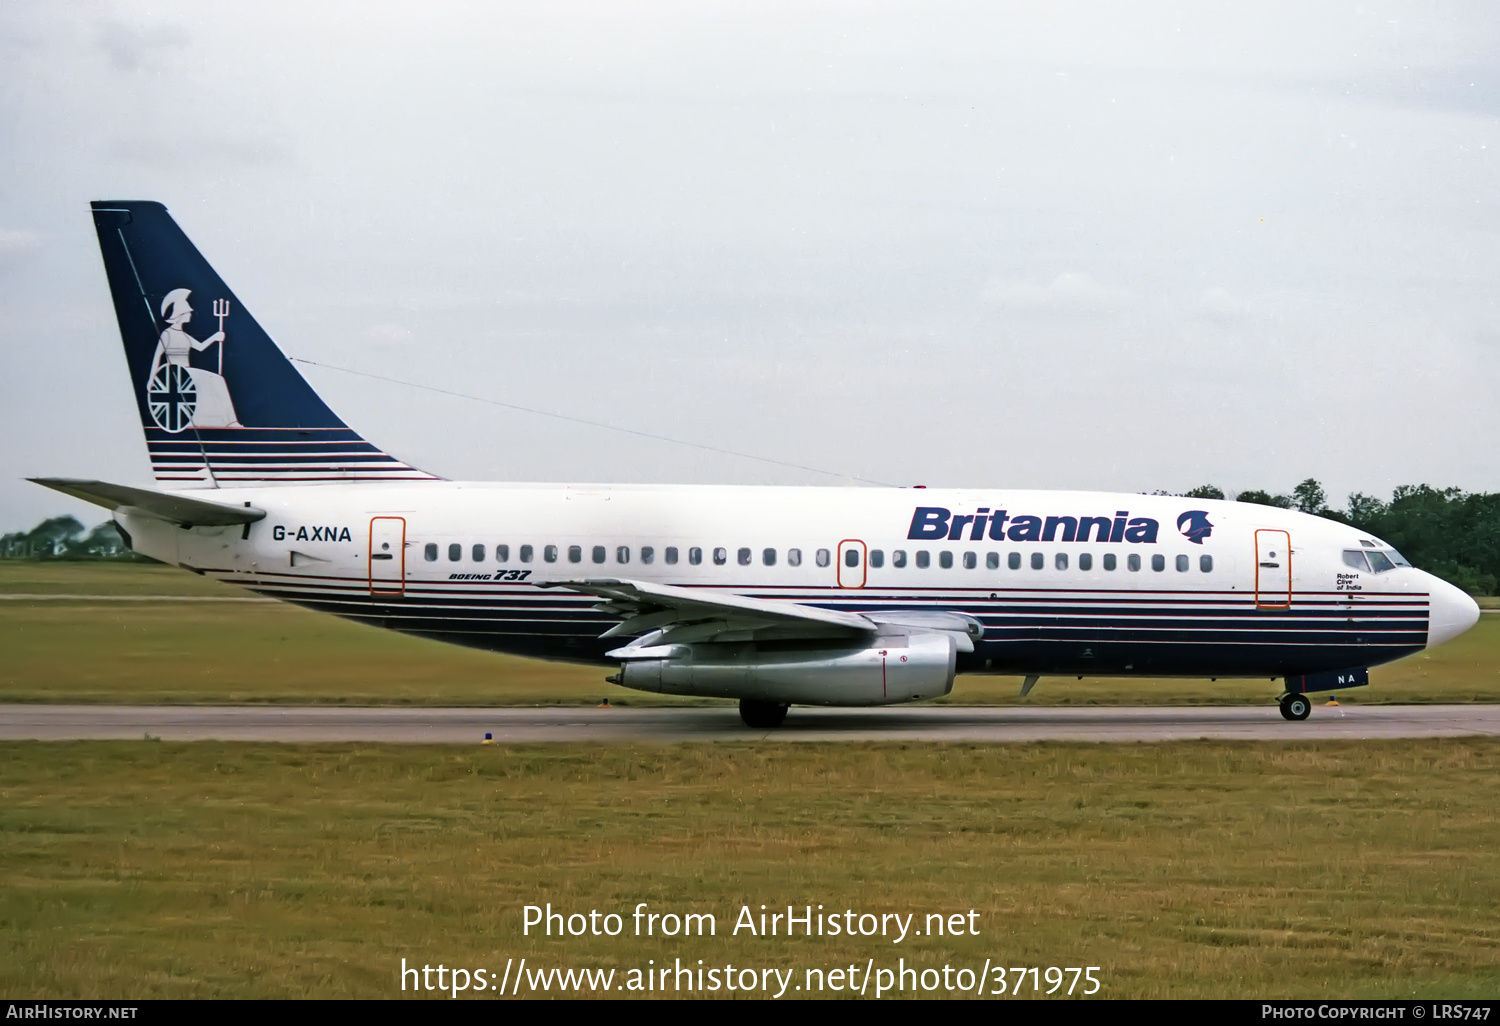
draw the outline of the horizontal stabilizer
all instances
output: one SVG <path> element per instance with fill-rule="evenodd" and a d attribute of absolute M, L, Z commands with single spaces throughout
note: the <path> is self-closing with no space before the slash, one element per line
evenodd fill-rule
<path fill-rule="evenodd" d="M 91 480 L 34 478 L 32 482 L 116 512 L 148 516 L 186 527 L 241 525 L 259 521 L 266 516 L 266 511 L 249 506 L 234 506 L 187 496 Z"/>

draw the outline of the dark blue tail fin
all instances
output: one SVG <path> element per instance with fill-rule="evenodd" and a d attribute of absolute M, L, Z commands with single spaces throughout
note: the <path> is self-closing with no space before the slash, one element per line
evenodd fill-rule
<path fill-rule="evenodd" d="M 179 228 L 160 203 L 142 201 L 94 201 L 91 208 L 156 479 L 179 486 L 435 479 L 377 449 L 348 427 L 326 406 Z"/>

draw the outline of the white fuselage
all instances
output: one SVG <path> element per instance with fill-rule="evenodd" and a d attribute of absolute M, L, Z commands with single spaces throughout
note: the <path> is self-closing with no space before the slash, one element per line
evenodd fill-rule
<path fill-rule="evenodd" d="M 266 518 L 247 527 L 180 527 L 126 511 L 116 516 L 139 552 L 271 595 L 368 623 L 481 648 L 602 664 L 619 639 L 599 639 L 619 618 L 597 612 L 595 597 L 535 587 L 548 582 L 612 579 L 675 585 L 848 611 L 937 610 L 965 613 L 983 624 L 983 637 L 958 659 L 961 672 L 1273 677 L 1377 665 L 1440 642 L 1470 626 L 1477 611 L 1468 596 L 1427 573 L 1402 565 L 1381 571 L 1344 553 L 1391 551 L 1378 539 L 1319 517 L 1249 503 L 1093 492 L 700 486 L 538 485 L 426 482 L 225 488 L 211 493 L 216 502 L 265 509 Z"/>

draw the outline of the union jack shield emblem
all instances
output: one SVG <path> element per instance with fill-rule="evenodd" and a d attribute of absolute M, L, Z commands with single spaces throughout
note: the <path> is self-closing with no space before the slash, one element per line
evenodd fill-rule
<path fill-rule="evenodd" d="M 158 368 L 148 384 L 148 407 L 152 417 L 158 426 L 171 433 L 178 433 L 191 425 L 196 407 L 197 393 L 196 385 L 187 369 L 177 364 L 165 363 Z"/>

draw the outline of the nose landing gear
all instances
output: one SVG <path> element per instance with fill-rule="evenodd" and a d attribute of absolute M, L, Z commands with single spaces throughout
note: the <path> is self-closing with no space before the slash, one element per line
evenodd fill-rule
<path fill-rule="evenodd" d="M 1284 718 L 1290 721 L 1303 721 L 1309 717 L 1311 709 L 1311 703 L 1306 694 L 1287 694 L 1281 698 L 1279 706 L 1281 714 Z"/>

